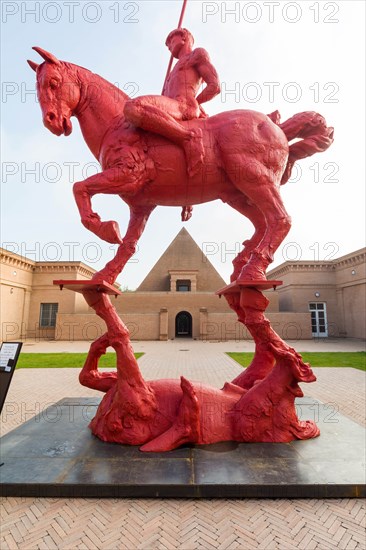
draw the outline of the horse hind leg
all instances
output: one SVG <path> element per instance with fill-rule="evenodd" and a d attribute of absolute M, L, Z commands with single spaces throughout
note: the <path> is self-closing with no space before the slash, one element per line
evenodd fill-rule
<path fill-rule="evenodd" d="M 242 155 L 233 155 L 229 162 L 242 166 L 242 170 L 236 170 L 236 177 L 231 178 L 232 182 L 247 198 L 261 212 L 265 222 L 265 229 L 262 240 L 256 243 L 249 260 L 242 268 L 237 281 L 258 280 L 266 280 L 266 269 L 273 260 L 274 254 L 290 230 L 291 220 L 283 204 L 279 191 L 279 174 L 276 175 L 258 161 L 252 160 L 250 164 Z"/>
<path fill-rule="evenodd" d="M 266 280 L 266 271 L 270 263 L 272 263 L 274 258 L 274 254 L 285 238 L 291 227 L 291 219 L 287 213 L 277 188 L 275 186 L 263 188 L 259 185 L 258 189 L 251 189 L 249 195 L 252 199 L 258 203 L 267 223 L 267 227 L 264 237 L 252 252 L 249 262 L 243 267 L 238 280 Z"/>
<path fill-rule="evenodd" d="M 262 213 L 256 205 L 250 202 L 246 196 L 239 192 L 237 195 L 224 198 L 221 199 L 228 204 L 251 221 L 255 229 L 255 231 L 251 238 L 243 242 L 244 247 L 242 251 L 234 258 L 233 263 L 234 270 L 231 276 L 231 282 L 236 281 L 239 276 L 241 271 L 248 262 L 252 253 L 263 239 L 266 231 L 266 221 Z"/>

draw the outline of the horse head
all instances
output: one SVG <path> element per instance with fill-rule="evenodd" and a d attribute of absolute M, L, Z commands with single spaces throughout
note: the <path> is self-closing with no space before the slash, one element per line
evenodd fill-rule
<path fill-rule="evenodd" d="M 37 94 L 40 104 L 42 112 L 44 126 L 54 134 L 58 136 L 63 135 L 67 136 L 71 134 L 72 130 L 72 124 L 70 119 L 80 100 L 80 85 L 78 84 L 76 76 L 71 69 L 71 64 L 66 63 L 57 59 L 54 55 L 38 47 L 32 47 L 36 52 L 40 54 L 45 61 L 39 65 L 32 61 L 28 60 L 28 64 L 36 72 L 37 78 Z"/>

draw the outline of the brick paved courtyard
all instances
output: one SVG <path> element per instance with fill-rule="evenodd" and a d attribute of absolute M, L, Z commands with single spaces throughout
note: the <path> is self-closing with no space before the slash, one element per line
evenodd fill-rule
<path fill-rule="evenodd" d="M 365 505 L 361 499 L 315 500 L 256 500 L 210 499 L 205 500 L 113 499 L 108 500 L 96 499 L 4 498 L 1 504 L 1 533 L 0 544 L 2 549 L 106 549 L 173 549 L 192 550 L 217 548 L 222 549 L 323 549 L 339 548 L 344 549 L 365 548 Z M 187 340 L 170 342 L 138 342 L 134 350 L 146 352 L 138 362 L 146 379 L 178 377 L 181 373 L 189 378 L 203 381 L 219 387 L 224 381 L 233 379 L 241 368 L 223 352 L 228 351 L 251 351 L 251 342 L 204 343 Z M 63 397 L 92 397 L 96 392 L 80 386 L 77 379 L 79 369 L 22 369 L 16 371 L 1 418 L 1 435 L 5 434 Z M 365 426 L 365 373 L 354 369 L 313 369 L 318 378 L 316 383 L 302 386 L 306 396 L 311 396 L 329 404 L 335 414 L 342 413 Z M 364 349 L 362 342 L 338 341 L 332 343 L 322 342 L 315 347 L 313 342 L 296 344 L 298 351 L 355 351 Z M 37 343 L 29 342 L 22 351 L 82 351 L 88 348 L 87 343 Z"/>

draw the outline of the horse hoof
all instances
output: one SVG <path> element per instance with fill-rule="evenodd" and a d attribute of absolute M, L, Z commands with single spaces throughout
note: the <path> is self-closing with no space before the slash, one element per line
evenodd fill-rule
<path fill-rule="evenodd" d="M 123 242 L 122 238 L 120 234 L 118 223 L 114 221 L 110 221 L 106 222 L 102 222 L 100 227 L 98 231 L 98 236 L 103 240 L 109 243 L 114 244 L 122 244 Z"/>

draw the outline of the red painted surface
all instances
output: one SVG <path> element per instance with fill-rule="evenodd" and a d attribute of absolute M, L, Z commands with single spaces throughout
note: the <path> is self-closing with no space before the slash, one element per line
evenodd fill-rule
<path fill-rule="evenodd" d="M 64 280 L 54 280 L 53 284 L 60 286 L 60 290 L 66 289 L 81 293 L 86 290 L 94 290 L 94 291 L 111 295 L 117 296 L 123 293 L 114 286 L 109 284 L 104 281 L 97 283 L 91 280 L 70 280 L 66 279 Z"/>
<path fill-rule="evenodd" d="M 282 285 L 282 281 L 276 280 L 240 280 L 239 284 L 235 281 L 223 288 L 216 291 L 216 294 L 220 296 L 225 295 L 231 294 L 240 293 L 242 288 L 256 288 L 262 290 L 274 289 L 275 290 L 278 286 Z"/>
<path fill-rule="evenodd" d="M 80 378 L 82 384 L 106 393 L 91 426 L 93 433 L 104 440 L 143 446 L 143 451 L 162 451 L 172 449 L 186 442 L 205 443 L 226 440 L 249 441 L 289 441 L 293 439 L 314 437 L 320 433 L 314 422 L 300 422 L 296 417 L 294 398 L 302 393 L 297 383 L 316 380 L 310 367 L 274 332 L 264 314 L 268 301 L 259 290 L 281 283 L 267 280 L 265 274 L 275 252 L 289 231 L 291 223 L 280 196 L 280 186 L 289 179 L 294 162 L 328 148 L 333 140 L 333 128 L 328 128 L 323 117 L 313 111 L 297 114 L 281 125 L 278 110 L 269 115 L 247 110 L 237 110 L 208 117 L 202 106 L 220 92 L 218 75 L 206 51 L 202 48 L 193 49 L 193 37 L 186 29 L 177 29 L 168 36 L 167 45 L 177 61 L 166 81 L 162 96 L 145 96 L 132 99 L 108 82 L 84 68 L 58 60 L 55 56 L 39 48 L 33 48 L 45 59 L 43 64 L 28 62 L 37 75 L 37 87 L 44 125 L 54 134 L 67 136 L 72 132 L 71 116 L 78 118 L 85 141 L 102 166 L 102 172 L 74 185 L 74 194 L 83 225 L 103 240 L 119 245 L 115 258 L 93 277 L 94 288 L 69 286 L 82 292 L 87 302 L 106 323 L 107 333 L 92 344 Z M 182 221 L 192 216 L 192 205 L 219 199 L 230 205 L 253 223 L 255 231 L 233 262 L 234 269 L 229 287 L 220 291 L 254 338 L 257 349 L 252 363 L 239 377 L 219 390 L 184 380 L 160 380 L 147 382 L 143 379 L 133 354 L 128 331 L 110 302 L 107 285 L 112 285 L 134 252 L 149 216 L 157 205 L 182 206 Z M 130 219 L 126 234 L 122 240 L 117 222 L 101 220 L 91 206 L 91 198 L 98 193 L 119 195 L 130 207 Z M 110 345 L 116 350 L 117 373 L 103 373 L 98 371 L 98 360 Z"/>
<path fill-rule="evenodd" d="M 94 291 L 85 291 L 84 296 L 87 302 L 107 324 L 108 332 L 92 344 L 85 364 L 80 375 L 80 382 L 86 386 L 106 393 L 90 426 L 94 434 L 105 441 L 142 446 L 140 450 L 157 452 L 171 450 L 185 443 L 205 444 L 228 440 L 252 442 L 288 442 L 294 439 L 305 439 L 319 435 L 319 430 L 313 421 L 298 421 L 294 404 L 295 398 L 303 395 L 298 382 L 311 382 L 316 379 L 309 365 L 274 332 L 263 313 L 269 302 L 260 291 L 243 287 L 240 293 L 227 295 L 228 301 L 240 315 L 240 319 L 252 334 L 256 344 L 256 354 L 250 366 L 231 383 L 226 383 L 221 390 L 184 379 L 147 381 L 143 379 L 134 356 L 127 329 L 113 307 L 108 296 Z M 116 350 L 117 372 L 106 373 L 98 371 L 98 361 L 109 345 Z"/>

